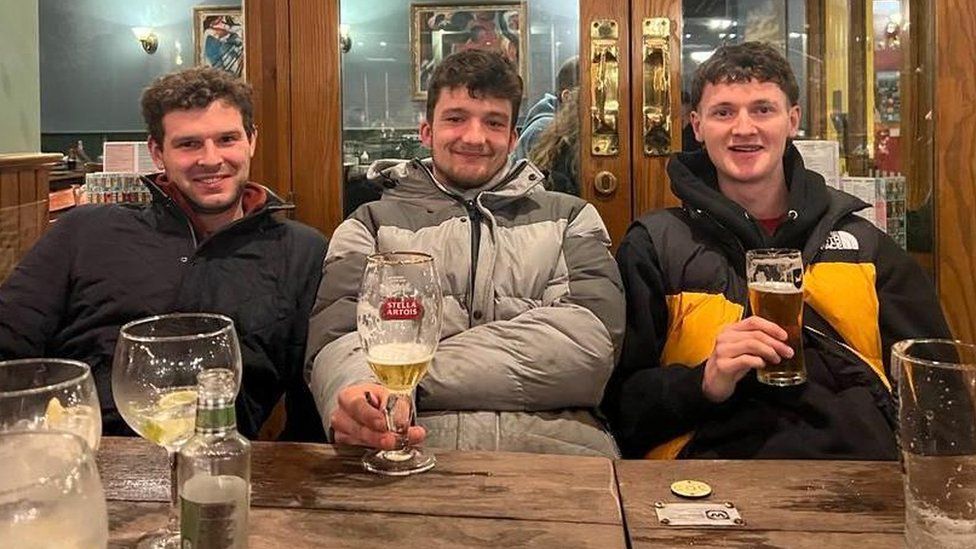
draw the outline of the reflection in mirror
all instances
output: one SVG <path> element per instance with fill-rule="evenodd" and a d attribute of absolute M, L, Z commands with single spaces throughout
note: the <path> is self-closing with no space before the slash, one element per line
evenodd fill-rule
<path fill-rule="evenodd" d="M 933 129 L 932 124 L 933 71 L 932 8 L 929 2 L 902 0 L 683 0 L 682 81 L 683 114 L 695 106 L 686 104 L 694 70 L 722 44 L 759 40 L 781 47 L 793 69 L 800 87 L 801 121 L 797 143 L 808 167 L 823 174 L 827 183 L 856 196 L 873 206 L 858 212 L 910 252 L 923 267 L 933 273 L 932 242 L 933 233 L 932 198 Z M 689 125 L 683 119 L 682 148 L 690 151 L 698 146 Z"/>
<path fill-rule="evenodd" d="M 547 120 L 555 119 L 560 94 L 557 83 L 560 66 L 579 53 L 579 5 L 567 6 L 566 0 L 531 0 L 527 2 L 468 0 L 406 2 L 402 0 L 376 0 L 369 2 L 343 0 L 340 4 L 340 19 L 349 36 L 352 49 L 342 55 L 343 167 L 344 176 L 343 199 L 344 215 L 351 213 L 358 205 L 378 198 L 382 190 L 366 180 L 366 168 L 377 159 L 405 159 L 426 157 L 430 153 L 421 145 L 418 129 L 424 116 L 426 82 L 424 78 L 442 56 L 470 47 L 497 48 L 520 64 L 526 90 L 515 127 L 522 132 L 535 115 Z M 521 147 L 512 157 L 528 157 L 530 147 Z"/>

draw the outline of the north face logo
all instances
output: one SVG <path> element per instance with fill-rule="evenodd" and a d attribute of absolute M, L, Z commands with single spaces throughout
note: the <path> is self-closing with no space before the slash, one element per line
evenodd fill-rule
<path fill-rule="evenodd" d="M 859 250 L 859 243 L 855 236 L 848 232 L 844 231 L 831 231 L 825 242 L 820 249 L 823 250 Z"/>

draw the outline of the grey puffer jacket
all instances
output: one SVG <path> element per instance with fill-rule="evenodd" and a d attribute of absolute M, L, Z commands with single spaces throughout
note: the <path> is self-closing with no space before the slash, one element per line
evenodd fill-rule
<path fill-rule="evenodd" d="M 374 380 L 361 349 L 356 329 L 356 301 L 367 254 L 398 250 L 424 251 L 434 256 L 441 278 L 445 298 L 442 339 L 431 366 L 417 391 L 418 422 L 426 428 L 429 447 L 617 456 L 616 445 L 595 413 L 621 345 L 624 326 L 624 302 L 619 272 L 608 250 L 609 236 L 595 208 L 579 198 L 544 190 L 542 172 L 524 160 L 501 172 L 482 192 L 461 194 L 438 183 L 430 172 L 430 160 L 406 162 L 379 161 L 371 167 L 369 177 L 381 179 L 386 190 L 381 200 L 363 205 L 336 230 L 324 265 L 323 279 L 310 320 L 307 375 L 326 430 L 340 390 L 354 383 Z"/>

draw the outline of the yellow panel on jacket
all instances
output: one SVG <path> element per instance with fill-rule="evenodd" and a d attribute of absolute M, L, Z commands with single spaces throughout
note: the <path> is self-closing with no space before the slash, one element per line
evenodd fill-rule
<path fill-rule="evenodd" d="M 726 326 L 741 319 L 744 309 L 741 305 L 729 301 L 724 295 L 689 292 L 682 293 L 666 297 L 669 311 L 669 327 L 666 341 L 662 354 L 661 363 L 666 365 L 677 364 L 694 367 L 707 359 L 713 350 L 718 333 Z M 694 433 L 686 433 L 654 448 L 645 455 L 645 459 L 675 459 L 682 449 L 690 440 Z"/>
<path fill-rule="evenodd" d="M 804 300 L 815 310 L 836 330 L 849 346 L 869 364 L 890 391 L 891 385 L 884 369 L 879 321 L 879 303 L 876 291 L 876 268 L 870 263 L 823 262 L 810 265 L 806 272 L 804 282 Z"/>

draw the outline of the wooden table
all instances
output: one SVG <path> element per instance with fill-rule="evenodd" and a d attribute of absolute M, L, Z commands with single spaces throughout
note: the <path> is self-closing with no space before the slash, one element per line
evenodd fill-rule
<path fill-rule="evenodd" d="M 562 547 L 625 548 L 626 541 L 612 461 L 602 458 L 483 452 L 436 452 L 438 466 L 425 474 L 398 479 L 364 473 L 359 463 L 362 450 L 347 451 L 326 445 L 255 442 L 252 457 L 252 504 L 248 539 L 252 548 L 353 547 Z M 97 459 L 109 507 L 111 547 L 129 547 L 143 532 L 163 525 L 166 519 L 169 475 L 164 451 L 140 439 L 103 437 Z"/>
<path fill-rule="evenodd" d="M 891 548 L 902 547 L 903 499 L 898 463 L 883 462 L 787 461 L 616 461 L 599 458 L 526 454 L 437 451 L 438 467 L 422 475 L 398 479 L 364 473 L 358 463 L 362 452 L 323 445 L 255 442 L 253 448 L 250 547 L 361 547 L 365 546 L 470 547 L 645 548 L 706 547 L 774 549 Z M 140 439 L 104 437 L 97 457 L 109 505 L 111 547 L 130 547 L 139 534 L 166 523 L 169 472 L 164 451 Z M 714 493 L 705 501 L 734 503 L 746 523 L 739 527 L 716 529 L 667 527 L 658 522 L 653 503 L 682 501 L 670 492 L 671 481 L 692 478 L 710 483 Z"/>
<path fill-rule="evenodd" d="M 763 549 L 899 548 L 903 546 L 903 498 L 900 469 L 897 463 L 884 462 L 790 461 L 619 461 L 615 465 L 631 548 L 709 547 Z M 681 478 L 707 482 L 714 491 L 704 502 L 733 502 L 745 522 L 744 526 L 725 529 L 677 528 L 659 524 L 653 503 L 685 501 L 670 493 L 670 483 Z"/>

